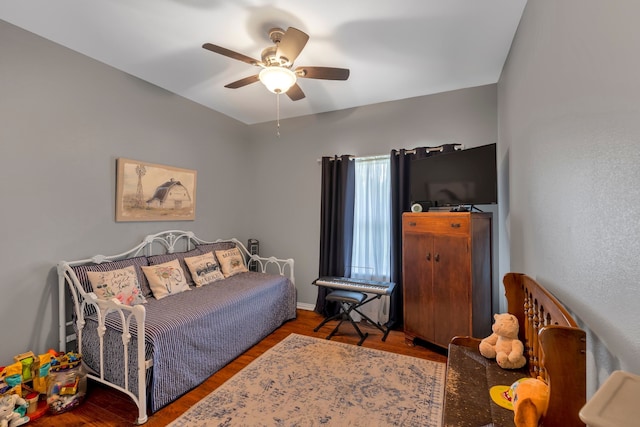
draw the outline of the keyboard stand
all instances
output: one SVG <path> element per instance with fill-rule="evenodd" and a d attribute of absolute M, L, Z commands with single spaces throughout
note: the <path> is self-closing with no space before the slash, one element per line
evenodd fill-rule
<path fill-rule="evenodd" d="M 356 330 L 361 339 L 357 345 L 361 345 L 367 337 L 368 333 L 363 334 L 362 332 L 350 315 L 352 311 L 357 312 L 360 316 L 368 321 L 372 325 L 383 332 L 382 341 L 385 341 L 390 331 L 390 327 L 385 327 L 378 322 L 374 321 L 358 309 L 371 301 L 382 298 L 381 293 L 367 298 L 366 293 L 341 290 L 334 290 L 327 295 L 326 300 L 339 302 L 340 310 L 337 314 L 325 318 L 313 331 L 316 332 L 329 321 L 340 319 L 339 323 L 329 335 L 326 339 L 331 339 L 345 320 L 349 320 Z"/>
<path fill-rule="evenodd" d="M 378 322 L 374 321 L 369 317 L 357 309 L 368 303 L 376 299 L 380 299 L 383 295 L 379 294 L 378 295 L 372 296 L 368 299 L 359 304 L 352 309 L 359 314 L 359 315 L 365 319 L 372 325 L 378 329 L 383 332 L 382 341 L 385 342 L 388 335 L 390 331 L 390 328 L 384 326 Z"/>
<path fill-rule="evenodd" d="M 344 321 L 348 320 L 359 335 L 360 339 L 357 345 L 360 346 L 368 336 L 368 333 L 363 333 L 351 316 L 351 312 L 366 299 L 366 295 L 363 293 L 355 291 L 341 290 L 335 290 L 326 295 L 326 301 L 333 301 L 339 303 L 339 311 L 338 313 L 323 320 L 314 330 L 315 333 L 325 324 L 329 321 L 339 319 L 340 321 L 326 338 L 329 341 L 336 333 Z"/>

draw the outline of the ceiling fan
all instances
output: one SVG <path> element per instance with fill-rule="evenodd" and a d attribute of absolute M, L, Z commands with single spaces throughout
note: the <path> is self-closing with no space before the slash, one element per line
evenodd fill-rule
<path fill-rule="evenodd" d="M 299 66 L 292 70 L 293 63 L 305 46 L 309 38 L 307 34 L 293 27 L 289 27 L 286 31 L 280 28 L 272 28 L 269 32 L 269 37 L 274 44 L 264 49 L 261 54 L 261 60 L 257 60 L 247 56 L 210 43 L 204 43 L 203 48 L 222 55 L 262 68 L 259 74 L 249 76 L 228 84 L 224 87 L 235 89 L 260 81 L 272 92 L 277 94 L 286 93 L 291 100 L 296 101 L 304 98 L 305 94 L 297 83 L 297 78 L 304 78 L 334 80 L 348 80 L 350 69 L 312 66 Z"/>

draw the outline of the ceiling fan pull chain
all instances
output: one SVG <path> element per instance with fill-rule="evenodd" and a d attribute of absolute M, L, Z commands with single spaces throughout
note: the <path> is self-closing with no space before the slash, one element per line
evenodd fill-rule
<path fill-rule="evenodd" d="M 280 116 L 279 112 L 280 100 L 280 93 L 277 93 L 276 96 L 277 117 L 277 137 L 280 137 Z"/>

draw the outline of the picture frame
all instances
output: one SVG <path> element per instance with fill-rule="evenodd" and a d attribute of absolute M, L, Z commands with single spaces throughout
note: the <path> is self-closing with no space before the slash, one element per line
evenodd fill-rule
<path fill-rule="evenodd" d="M 116 222 L 149 221 L 184 221 L 195 220 L 197 171 L 124 158 L 117 158 L 116 193 Z"/>

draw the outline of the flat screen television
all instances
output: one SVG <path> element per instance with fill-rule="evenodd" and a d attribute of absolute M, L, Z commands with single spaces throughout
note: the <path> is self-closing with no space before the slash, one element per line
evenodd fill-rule
<path fill-rule="evenodd" d="M 413 160 L 410 165 L 410 194 L 412 203 L 421 203 L 422 205 L 439 207 L 469 205 L 493 204 L 497 203 L 497 177 L 496 144 L 490 144 L 458 151 L 433 155 L 429 157 Z"/>

